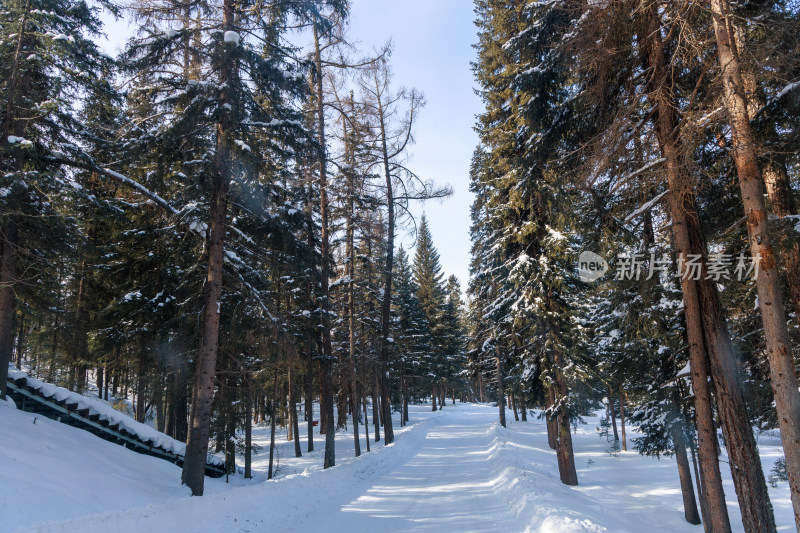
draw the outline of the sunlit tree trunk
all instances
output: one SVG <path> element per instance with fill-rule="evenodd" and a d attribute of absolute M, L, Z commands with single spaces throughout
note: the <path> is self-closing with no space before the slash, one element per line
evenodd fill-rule
<path fill-rule="evenodd" d="M 751 255 L 758 260 L 759 269 L 756 280 L 759 306 L 763 325 L 772 386 L 784 450 L 796 527 L 800 529 L 800 392 L 792 358 L 781 284 L 772 244 L 754 135 L 751 128 L 743 79 L 735 41 L 728 0 L 711 0 L 711 9 L 724 90 L 724 101 L 732 134 L 733 152 L 748 229 Z M 751 487 L 740 495 L 740 506 L 745 507 L 741 502 L 745 496 L 753 503 L 742 510 L 745 529 L 767 531 L 776 530 L 767 494 L 759 499 L 759 493 L 750 492 L 762 487 Z"/>

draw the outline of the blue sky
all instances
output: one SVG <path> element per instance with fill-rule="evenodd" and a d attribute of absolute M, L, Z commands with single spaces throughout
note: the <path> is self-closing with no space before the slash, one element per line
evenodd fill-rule
<path fill-rule="evenodd" d="M 408 165 L 422 177 L 453 186 L 454 195 L 442 202 L 430 202 L 415 209 L 418 214 L 424 209 L 429 219 L 434 242 L 440 252 L 442 266 L 447 275 L 455 274 L 466 289 L 469 264 L 469 208 L 473 198 L 468 189 L 470 158 L 478 140 L 473 128 L 475 117 L 481 110 L 480 98 L 472 91 L 475 85 L 470 66 L 475 54 L 472 46 L 477 40 L 472 2 L 468 0 L 353 0 L 350 23 L 350 38 L 367 50 L 392 38 L 394 45 L 392 60 L 395 83 L 422 90 L 428 103 L 420 116 L 415 132 L 416 145 L 412 147 L 413 158 Z M 412 240 L 406 237 L 402 240 L 408 246 Z"/>
<path fill-rule="evenodd" d="M 447 275 L 456 274 L 465 290 L 468 278 L 469 256 L 469 207 L 473 199 L 468 190 L 470 156 L 477 143 L 477 136 L 472 128 L 481 109 L 480 98 L 473 93 L 474 82 L 470 66 L 475 50 L 471 47 L 477 40 L 473 17 L 473 3 L 469 0 L 352 0 L 349 36 L 364 51 L 379 47 L 391 38 L 394 44 L 392 63 L 395 84 L 416 88 L 425 94 L 427 105 L 419 117 L 415 131 L 416 144 L 411 148 L 412 158 L 408 166 L 422 177 L 453 187 L 454 195 L 443 201 L 417 205 L 413 210 L 418 217 L 424 209 L 428 217 L 434 241 L 440 253 L 442 266 Z M 106 32 L 109 36 L 108 50 L 114 53 L 132 32 L 125 20 L 114 21 L 106 18 Z M 402 228 L 397 237 L 408 249 L 414 242 Z"/>

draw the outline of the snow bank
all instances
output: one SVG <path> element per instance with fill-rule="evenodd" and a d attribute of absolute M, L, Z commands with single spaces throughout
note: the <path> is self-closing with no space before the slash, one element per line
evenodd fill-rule
<path fill-rule="evenodd" d="M 138 453 L 99 438 L 88 432 L 39 415 L 8 408 L 14 404 L 0 401 L 0 533 L 29 532 L 33 524 L 44 521 L 63 520 L 114 510 L 130 509 L 190 497 L 188 488 L 180 484 L 181 468 L 167 461 Z M 224 487 L 224 479 L 206 479 L 207 492 L 213 493 Z M 116 531 L 112 527 L 104 533 Z"/>

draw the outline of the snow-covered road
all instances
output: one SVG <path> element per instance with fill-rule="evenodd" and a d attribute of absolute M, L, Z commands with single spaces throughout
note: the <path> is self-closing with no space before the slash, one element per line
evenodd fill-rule
<path fill-rule="evenodd" d="M 153 531 L 368 531 L 372 529 L 381 531 L 522 531 L 526 528 L 510 511 L 507 500 L 497 493 L 492 469 L 495 465 L 488 457 L 493 447 L 493 432 L 488 430 L 494 425 L 495 411 L 482 407 L 462 406 L 437 413 L 420 412 L 425 417 L 404 430 L 400 430 L 395 444 L 387 448 L 380 448 L 329 471 L 295 474 L 273 482 L 208 495 L 202 498 L 183 498 L 142 508 L 88 516 L 74 520 L 40 525 L 32 531 L 130 532 Z"/>
<path fill-rule="evenodd" d="M 285 531 L 290 532 L 432 531 L 441 532 L 617 532 L 702 531 L 684 522 L 676 468 L 672 459 L 653 460 L 631 452 L 609 455 L 607 441 L 596 432 L 597 419 L 592 417 L 577 428 L 574 438 L 580 486 L 568 488 L 559 482 L 554 452 L 547 447 L 545 425 L 532 416 L 529 422 L 514 422 L 510 412 L 507 430 L 498 426 L 496 407 L 460 404 L 432 413 L 425 405 L 411 406 L 412 425 L 397 429 L 396 443 L 388 447 L 377 445 L 357 459 L 352 459 L 352 434 L 346 431 L 337 432 L 337 468 L 321 471 L 322 437 L 315 435 L 317 451 L 294 459 L 291 444 L 283 436 L 278 442 L 280 465 L 277 479 L 266 481 L 263 474 L 267 455 L 265 447 L 255 459 L 256 479 L 207 480 L 206 496 L 192 499 L 178 483 L 180 469 L 163 461 L 133 453 L 72 428 L 50 421 L 31 424 L 27 413 L 13 412 L 15 439 L 6 449 L 12 463 L 39 460 L 38 476 L 25 481 L 21 470 L 16 483 L 28 483 L 27 494 L 0 485 L 0 498 L 10 501 L 5 509 L 12 514 L 10 531 L 0 519 L 0 532 L 14 531 L 50 533 L 235 532 Z M 39 439 L 69 441 L 73 456 L 27 457 L 24 432 L 35 432 Z M 770 491 L 780 531 L 791 531 L 791 512 L 785 483 Z M 90 464 L 103 457 L 110 471 L 68 470 L 78 457 Z M 741 530 L 733 489 L 729 481 L 725 482 L 734 530 Z M 766 469 L 781 450 L 764 441 L 761 447 Z M 255 437 L 264 445 L 267 432 L 260 426 Z M 44 491 L 52 498 L 45 502 L 31 498 Z M 37 511 L 44 511 L 38 520 L 59 520 L 35 524 Z M 0 430 L 0 458 L 5 441 Z"/>
<path fill-rule="evenodd" d="M 425 424 L 424 439 L 419 439 L 414 455 L 375 480 L 363 493 L 340 507 L 340 519 L 353 527 L 355 531 L 484 531 L 520 531 L 526 529 L 510 512 L 508 501 L 497 493 L 493 482 L 493 465 L 488 456 L 492 447 L 492 438 L 486 430 L 494 421 L 491 412 L 462 409 L 452 411 L 446 416 L 433 418 Z"/>

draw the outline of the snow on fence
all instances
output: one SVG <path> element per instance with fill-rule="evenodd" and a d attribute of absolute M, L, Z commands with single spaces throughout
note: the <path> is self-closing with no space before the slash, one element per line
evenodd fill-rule
<path fill-rule="evenodd" d="M 83 425 L 90 426 L 90 430 L 107 440 L 130 441 L 133 450 L 142 453 L 148 453 L 182 464 L 185 453 L 186 445 L 147 425 L 139 422 L 127 415 L 118 411 L 98 398 L 91 398 L 58 386 L 28 376 L 25 372 L 9 369 L 8 383 L 13 387 L 9 392 L 48 405 L 51 410 L 63 413 L 80 420 Z M 215 455 L 207 454 L 207 475 L 218 476 L 224 474 L 225 460 Z"/>

